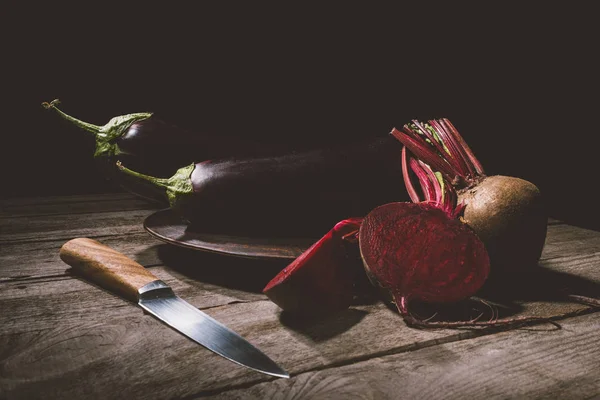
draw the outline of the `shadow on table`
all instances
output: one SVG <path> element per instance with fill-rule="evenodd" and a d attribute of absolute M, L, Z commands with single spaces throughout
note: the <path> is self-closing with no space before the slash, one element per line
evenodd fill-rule
<path fill-rule="evenodd" d="M 184 248 L 162 243 L 146 251 L 156 252 L 162 263 L 177 272 L 191 279 L 227 288 L 256 293 L 261 293 L 266 284 L 282 269 L 291 261 L 283 259 L 261 259 L 245 258 Z M 136 254 L 138 258 L 144 257 L 144 254 Z"/>
<path fill-rule="evenodd" d="M 282 311 L 280 314 L 280 323 L 313 342 L 318 342 L 325 341 L 341 334 L 348 330 L 361 321 L 369 312 L 357 309 L 349 308 L 333 315 L 317 318 L 301 317 Z"/>
<path fill-rule="evenodd" d="M 521 274 L 517 277 L 513 277 L 490 279 L 489 283 L 484 286 L 480 292 L 481 296 L 491 300 L 507 304 L 511 304 L 516 301 L 523 302 L 574 302 L 566 295 L 575 295 L 598 299 L 600 295 L 600 282 L 595 281 L 569 273 L 556 271 L 543 266 L 539 265 L 533 268 L 524 266 Z"/>
<path fill-rule="evenodd" d="M 597 301 L 596 307 L 600 306 L 600 283 L 569 273 L 555 271 L 539 265 L 533 268 L 523 267 L 522 271 L 528 271 L 522 273 L 517 277 L 495 277 L 491 276 L 487 283 L 474 297 L 455 304 L 438 304 L 434 305 L 415 302 L 411 305 L 411 311 L 421 319 L 431 318 L 438 321 L 466 321 L 476 318 L 480 321 L 534 315 L 551 319 L 559 319 L 570 315 L 574 312 L 581 312 L 587 309 L 579 307 L 565 307 L 565 303 L 588 305 L 593 305 L 584 300 Z M 387 303 L 389 307 L 395 309 L 395 305 Z"/>

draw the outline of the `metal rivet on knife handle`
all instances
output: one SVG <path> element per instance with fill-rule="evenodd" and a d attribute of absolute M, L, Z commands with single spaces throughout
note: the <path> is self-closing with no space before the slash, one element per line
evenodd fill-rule
<path fill-rule="evenodd" d="M 99 242 L 88 238 L 77 238 L 69 241 L 60 248 L 60 257 L 63 261 L 71 266 L 79 273 L 91 281 L 106 289 L 122 296 L 134 302 L 138 302 L 138 290 L 149 283 L 159 279 L 141 265 L 126 256 Z"/>

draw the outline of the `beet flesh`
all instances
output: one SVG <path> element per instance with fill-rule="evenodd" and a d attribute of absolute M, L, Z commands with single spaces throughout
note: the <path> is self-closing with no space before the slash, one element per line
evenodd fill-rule
<path fill-rule="evenodd" d="M 456 302 L 470 297 L 482 287 L 489 273 L 490 267 L 489 257 L 483 243 L 468 226 L 457 219 L 451 218 L 436 205 L 428 203 L 417 203 L 395 202 L 380 206 L 371 211 L 364 219 L 359 232 L 359 247 L 365 270 L 372 283 L 390 292 L 399 308 L 401 300 L 417 300 L 429 303 L 443 303 Z"/>
<path fill-rule="evenodd" d="M 348 256 L 347 246 L 357 245 L 343 237 L 357 231 L 363 218 L 350 218 L 337 223 L 332 229 L 279 273 L 264 287 L 263 293 L 283 310 L 290 313 L 311 317 L 328 315 L 348 308 L 353 298 L 353 287 L 356 280 L 357 274 L 361 272 L 360 261 L 354 260 Z"/>
<path fill-rule="evenodd" d="M 547 216 L 542 196 L 538 188 L 532 183 L 519 178 L 498 175 L 485 177 L 475 185 L 459 192 L 458 202 L 464 204 L 463 218 L 485 244 L 491 262 L 492 276 L 499 277 L 510 275 L 521 268 L 536 265 L 541 255 L 545 242 L 547 230 Z"/>

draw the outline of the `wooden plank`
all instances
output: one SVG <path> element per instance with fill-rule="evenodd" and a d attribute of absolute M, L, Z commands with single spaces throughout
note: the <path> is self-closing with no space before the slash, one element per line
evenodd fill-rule
<path fill-rule="evenodd" d="M 536 330 L 518 330 L 425 348 L 405 354 L 397 354 L 380 357 L 340 367 L 313 371 L 294 376 L 286 381 L 280 380 L 235 390 L 226 390 L 220 393 L 196 393 L 197 397 L 214 399 L 245 400 L 273 398 L 298 399 L 417 399 L 445 400 L 460 399 L 594 399 L 600 397 L 600 346 L 595 345 L 600 327 L 600 314 L 596 313 L 563 321 L 564 329 L 552 331 Z"/>
<path fill-rule="evenodd" d="M 236 258 L 212 253 L 196 251 L 163 244 L 145 233 L 131 235 L 102 238 L 101 242 L 121 252 L 154 271 L 163 270 L 183 281 L 199 287 L 209 286 L 215 290 L 259 293 L 269 280 L 287 264 L 278 260 L 265 260 Z M 0 251 L 0 288 L 4 284 L 26 285 L 35 283 L 36 279 L 65 276 L 69 266 L 59 259 L 59 248 L 65 241 L 49 242 L 4 246 Z"/>
<path fill-rule="evenodd" d="M 30 279 L 64 274 L 68 266 L 59 259 L 59 249 L 66 241 L 72 239 L 59 238 L 61 239 L 37 242 L 20 242 L 2 245 L 0 249 L 0 282 L 22 279 L 26 278 Z M 152 237 L 146 231 L 129 234 L 104 237 L 98 240 L 122 252 L 141 264 L 147 266 L 161 264 L 158 249 L 162 243 Z"/>
<path fill-rule="evenodd" d="M 481 332 L 453 330 L 422 331 L 406 327 L 397 314 L 380 303 L 358 305 L 326 321 L 294 321 L 282 313 L 259 292 L 282 265 L 258 260 L 239 259 L 161 245 L 141 230 L 141 223 L 118 212 L 102 212 L 76 216 L 42 215 L 35 217 L 6 218 L 1 221 L 4 240 L 4 226 L 12 226 L 14 240 L 3 241 L 0 249 L 0 309 L 11 313 L 0 313 L 0 397 L 37 398 L 91 397 L 98 398 L 134 397 L 142 392 L 145 398 L 169 398 L 221 392 L 230 387 L 253 385 L 270 378 L 238 367 L 194 344 L 145 315 L 132 305 L 96 288 L 64 274 L 66 266 L 58 257 L 58 249 L 67 239 L 100 231 L 102 240 L 145 265 L 157 265 L 150 270 L 171 285 L 183 297 L 247 337 L 294 374 L 361 362 L 366 359 L 400 353 L 475 336 Z M 549 239 L 542 263 L 546 270 L 560 272 L 545 276 L 554 280 L 569 277 L 577 284 L 582 278 L 593 289 L 598 287 L 600 268 L 596 234 L 559 224 L 549 226 Z M 588 308 L 574 304 L 543 301 L 549 299 L 532 297 L 526 303 L 516 302 L 524 314 L 549 315 L 580 312 Z M 95 382 L 91 386 L 80 382 Z"/>
<path fill-rule="evenodd" d="M 140 388 L 151 389 L 150 398 L 166 398 L 188 396 L 201 392 L 219 391 L 232 386 L 254 384 L 271 378 L 234 365 L 205 351 L 143 313 L 132 304 L 78 280 L 67 278 L 35 281 L 22 287 L 16 283 L 4 285 L 0 293 L 0 309 L 11 311 L 0 316 L 0 389 L 14 398 L 35 398 L 35 393 L 43 393 L 45 398 L 84 397 L 91 394 L 95 397 L 110 398 L 134 396 Z M 172 286 L 174 290 L 191 303 L 237 331 L 272 357 L 294 375 L 334 365 L 344 365 L 375 357 L 404 352 L 479 335 L 478 331 L 454 330 L 420 330 L 407 327 L 396 313 L 381 303 L 357 305 L 346 311 L 324 321 L 301 321 L 285 315 L 262 295 L 251 293 L 245 298 L 180 280 L 163 270 L 151 270 Z M 578 313 L 585 309 L 580 305 L 565 303 L 525 303 L 523 313 L 545 315 L 560 312 Z M 79 384 L 94 381 L 92 386 Z M 53 393 L 53 387 L 61 389 Z"/>
<path fill-rule="evenodd" d="M 26 197 L 14 197 L 1 199 L 0 204 L 4 207 L 22 207 L 52 204 L 67 204 L 79 202 L 91 202 L 107 200 L 129 200 L 136 197 L 131 194 L 123 192 L 117 193 L 104 193 L 94 194 L 72 195 L 45 196 L 35 197 L 28 196 Z"/>
<path fill-rule="evenodd" d="M 107 293 L 64 275 L 66 265 L 58 259 L 58 249 L 64 240 L 51 237 L 58 231 L 49 229 L 42 232 L 47 242 L 17 241 L 2 247 L 4 261 L 17 261 L 30 245 L 35 248 L 35 256 L 20 264 L 38 270 L 48 266 L 47 273 L 38 273 L 26 279 L 6 280 L 0 287 L 0 309 L 12 311 L 0 317 L 0 390 L 15 398 L 34 398 L 41 393 L 47 398 L 71 396 L 109 398 L 136 395 L 142 387 L 152 391 L 150 398 L 180 397 L 223 390 L 231 386 L 251 385 L 269 379 L 262 375 L 239 368 L 191 343 L 166 327 L 157 335 L 155 323 L 133 306 Z M 145 233 L 137 231 L 130 235 L 108 235 L 115 248 L 144 262 L 159 261 L 151 270 L 168 283 L 183 297 L 235 329 L 256 344 L 293 373 L 301 373 L 334 365 L 344 365 L 375 357 L 472 337 L 479 332 L 449 330 L 421 331 L 406 327 L 396 314 L 381 303 L 358 305 L 324 322 L 291 321 L 261 294 L 260 290 L 279 266 L 272 264 L 268 272 L 263 261 L 238 259 L 160 245 L 147 246 Z M 588 253 L 589 257 L 573 256 L 568 245 L 565 254 L 544 260 L 550 269 L 573 268 L 580 274 L 597 280 L 598 253 Z M 585 307 L 572 304 L 532 301 L 523 305 L 523 313 L 549 315 L 560 312 L 581 312 Z M 51 226 L 56 226 L 58 218 L 43 218 Z M 95 385 L 83 386 L 81 381 L 93 381 Z M 126 237 L 138 237 L 133 241 L 122 241 Z M 148 326 L 149 333 L 138 333 Z M 59 273 L 53 278 L 50 270 Z M 79 229 L 91 229 L 83 224 Z M 128 373 L 134 380 L 126 379 Z"/>
<path fill-rule="evenodd" d="M 154 203 L 126 193 L 116 193 L 112 194 L 85 195 L 32 198 L 14 198 L 0 201 L 0 221 L 4 218 L 27 217 L 49 215 L 74 214 L 79 214 L 95 212 L 106 212 L 115 211 L 160 209 L 161 207 Z"/>
<path fill-rule="evenodd" d="M 17 284 L 5 285 L 0 292 L 0 305 L 3 310 L 11 310 L 8 314 L 1 317 L 0 335 L 10 334 L 11 332 L 50 329 L 58 323 L 88 319 L 96 320 L 110 319 L 121 315 L 130 316 L 140 312 L 136 305 L 120 298 L 109 292 L 81 280 L 69 277 L 58 277 L 50 279 Z M 151 268 L 151 272 L 166 282 L 183 298 L 200 308 L 208 308 L 221 306 L 232 303 L 264 300 L 264 296 L 257 293 L 240 291 L 225 292 L 209 284 L 200 287 L 186 280 L 178 279 L 163 269 Z"/>
<path fill-rule="evenodd" d="M 90 213 L 25 217 L 5 218 L 0 221 L 2 232 L 0 239 L 0 246 L 15 243 L 31 243 L 49 240 L 68 240 L 75 237 L 103 237 L 122 234 L 143 232 L 143 221 L 153 210 L 130 210 L 128 211 L 117 211 L 101 213 Z"/>
<path fill-rule="evenodd" d="M 545 244 L 542 255 L 542 261 L 558 257 L 569 257 L 584 253 L 592 253 L 600 251 L 600 232 L 594 230 L 582 228 L 564 224 L 559 224 L 555 225 L 549 225 Z"/>
<path fill-rule="evenodd" d="M 36 398 L 36 394 L 43 393 L 45 398 L 86 397 L 86 390 L 92 390 L 94 397 L 111 398 L 135 397 L 141 387 L 148 398 L 168 398 L 188 396 L 200 391 L 269 380 L 267 376 L 236 366 L 196 345 L 128 304 L 89 291 L 77 293 L 62 293 L 65 299 L 57 304 L 58 295 L 45 302 L 27 297 L 13 301 L 1 301 L 2 307 L 10 306 L 17 321 L 2 321 L 0 370 L 4 372 L 0 381 L 0 390 L 13 398 Z M 277 307 L 266 300 L 248 303 L 235 303 L 225 307 L 209 307 L 206 312 L 237 331 L 288 369 L 298 371 L 327 365 L 333 361 L 388 350 L 393 346 L 413 348 L 420 343 L 431 343 L 469 334 L 455 331 L 448 332 L 408 330 L 401 341 L 397 342 L 396 327 L 401 323 L 395 314 L 381 304 L 368 311 L 350 311 L 319 325 L 307 326 L 304 331 L 287 327 L 280 322 Z M 368 329 L 378 328 L 380 339 L 375 343 L 368 343 Z M 209 298 L 191 297 L 190 302 L 198 307 L 197 299 L 210 305 Z M 62 283 L 66 288 L 74 283 Z M 80 385 L 91 381 L 94 385 Z"/>
<path fill-rule="evenodd" d="M 127 302 L 110 293 L 76 277 L 65 275 L 43 279 L 24 280 L 4 284 L 0 293 L 0 309 L 11 310 L 9 315 L 0 316 L 0 334 L 8 333 L 13 329 L 22 329 L 21 323 L 27 326 L 27 320 L 36 315 L 36 329 L 46 328 L 41 317 L 48 316 L 50 326 L 58 320 L 72 316 L 79 318 L 80 314 L 91 308 L 101 310 L 124 306 Z M 147 269 L 171 286 L 181 297 L 201 308 L 207 308 L 220 306 L 235 302 L 264 301 L 267 297 L 261 293 L 264 282 L 257 282 L 251 277 L 252 273 L 234 280 L 237 284 L 231 283 L 223 285 L 218 279 L 199 281 L 195 278 L 161 266 Z"/>

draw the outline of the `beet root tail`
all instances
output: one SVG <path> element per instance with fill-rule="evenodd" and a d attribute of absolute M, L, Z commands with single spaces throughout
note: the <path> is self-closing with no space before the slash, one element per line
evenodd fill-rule
<path fill-rule="evenodd" d="M 487 321 L 478 321 L 482 314 L 472 320 L 466 321 L 431 321 L 430 318 L 424 320 L 417 318 L 409 311 L 408 304 L 408 299 L 404 296 L 394 296 L 395 304 L 400 314 L 408 325 L 417 328 L 443 329 L 446 328 L 482 328 L 505 327 L 513 327 L 538 323 L 549 323 L 555 326 L 556 328 L 561 329 L 561 326 L 550 318 L 528 316 L 514 317 L 501 319 L 493 318 Z"/>

